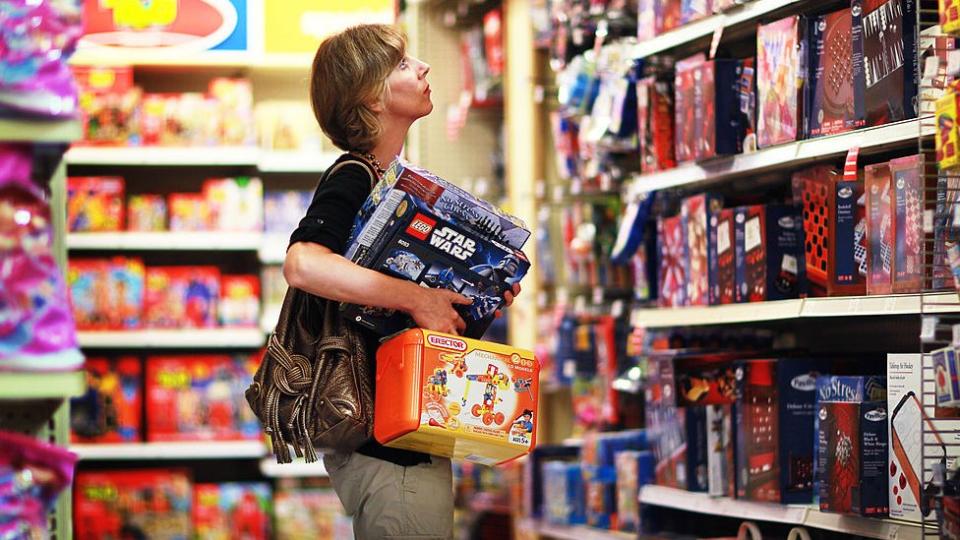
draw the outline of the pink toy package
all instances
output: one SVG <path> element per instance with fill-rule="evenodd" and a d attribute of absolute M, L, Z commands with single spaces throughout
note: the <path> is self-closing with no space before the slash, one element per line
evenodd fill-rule
<path fill-rule="evenodd" d="M 75 369 L 82 365 L 83 357 L 77 348 L 74 320 L 70 311 L 64 281 L 51 250 L 52 229 L 49 208 L 44 195 L 30 179 L 32 154 L 27 146 L 0 145 L 0 261 L 4 262 L 0 275 L 0 370 L 46 371 Z"/>
<path fill-rule="evenodd" d="M 217 326 L 220 276 L 218 267 L 202 266 L 180 266 L 162 267 L 147 267 L 146 278 L 146 293 L 144 325 L 151 328 L 208 328 Z"/>

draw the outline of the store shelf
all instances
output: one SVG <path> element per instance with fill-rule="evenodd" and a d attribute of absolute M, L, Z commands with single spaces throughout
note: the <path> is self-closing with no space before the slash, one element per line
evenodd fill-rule
<path fill-rule="evenodd" d="M 78 119 L 57 120 L 21 119 L 0 118 L 0 140 L 11 142 L 65 143 L 71 142 L 80 139 L 82 135 L 82 128 Z"/>
<path fill-rule="evenodd" d="M 920 524 L 886 519 L 878 519 L 822 513 L 815 507 L 800 505 L 783 505 L 737 500 L 723 497 L 715 498 L 703 493 L 694 493 L 683 490 L 658 486 L 645 486 L 640 490 L 639 499 L 642 504 L 671 508 L 690 512 L 766 522 L 782 523 L 851 534 L 871 538 L 907 540 L 922 538 L 922 532 Z"/>
<path fill-rule="evenodd" d="M 337 153 L 325 153 L 298 151 L 287 151 L 274 150 L 262 152 L 258 163 L 259 170 L 263 172 L 280 173 L 322 173 L 341 155 Z"/>
<path fill-rule="evenodd" d="M 285 261 L 286 252 L 289 242 L 289 235 L 268 234 L 263 236 L 258 251 L 260 261 L 265 264 L 281 264 Z"/>
<path fill-rule="evenodd" d="M 238 147 L 93 147 L 75 146 L 66 153 L 66 162 L 71 165 L 110 165 L 133 166 L 246 166 L 255 167 L 259 164 L 260 152 L 259 148 Z"/>
<path fill-rule="evenodd" d="M 263 332 L 258 328 L 213 328 L 207 329 L 134 330 L 130 331 L 86 331 L 78 333 L 80 345 L 85 348 L 223 348 L 253 348 L 262 346 L 265 341 Z"/>
<path fill-rule="evenodd" d="M 682 326 L 698 326 L 758 322 L 803 318 L 907 315 L 926 313 L 960 312 L 960 301 L 956 293 L 932 293 L 921 296 L 916 294 L 816 298 L 698 307 L 635 309 L 632 314 L 632 324 L 650 328 Z"/>
<path fill-rule="evenodd" d="M 666 171 L 633 176 L 634 190 L 651 191 L 675 187 L 712 184 L 738 176 L 750 176 L 774 170 L 789 170 L 806 163 L 825 158 L 844 156 L 850 148 L 859 146 L 862 153 L 875 152 L 911 143 L 915 146 L 920 132 L 920 121 L 916 119 L 873 128 L 863 129 L 842 134 L 784 144 L 746 154 L 739 154 L 706 162 L 685 164 Z M 924 122 L 925 135 L 933 135 L 932 122 Z"/>
<path fill-rule="evenodd" d="M 637 44 L 633 54 L 637 58 L 642 58 L 655 54 L 713 35 L 718 29 L 730 27 L 753 21 L 758 21 L 764 17 L 789 5 L 798 3 L 802 0 L 758 0 L 735 8 L 723 14 L 715 15 L 683 26 L 646 41 Z"/>
<path fill-rule="evenodd" d="M 637 538 L 637 534 L 605 530 L 582 526 L 565 526 L 553 525 L 540 521 L 528 519 L 522 519 L 518 524 L 518 529 L 546 538 L 561 540 L 624 540 Z"/>
<path fill-rule="evenodd" d="M 312 463 L 307 463 L 298 457 L 291 463 L 281 464 L 277 463 L 274 457 L 271 455 L 261 460 L 259 466 L 261 474 L 269 478 L 290 478 L 313 477 L 326 477 L 327 473 L 323 463 L 322 459 Z"/>
<path fill-rule="evenodd" d="M 256 70 L 299 70 L 308 71 L 312 64 L 313 55 L 292 53 L 282 54 L 260 54 L 236 51 L 214 51 L 186 54 L 181 51 L 171 51 L 160 48 L 144 48 L 135 52 L 127 50 L 115 50 L 104 47 L 81 47 L 70 60 L 70 65 L 81 66 L 126 66 L 157 67 L 173 69 L 201 68 L 205 67 L 240 68 Z"/>
<path fill-rule="evenodd" d="M 86 391 L 86 382 L 85 373 L 81 371 L 71 371 L 69 372 L 47 373 L 28 373 L 0 372 L 0 400 L 58 399 L 80 396 Z"/>
<path fill-rule="evenodd" d="M 265 334 L 269 334 L 273 332 L 279 319 L 281 308 L 278 304 L 273 306 L 265 306 L 262 310 L 260 321 L 260 327 Z"/>
<path fill-rule="evenodd" d="M 251 232 L 245 233 L 211 231 L 209 232 L 115 232 L 71 233 L 67 234 L 67 245 L 70 250 L 152 250 L 176 250 L 233 251 L 257 251 L 263 243 L 263 234 Z"/>
<path fill-rule="evenodd" d="M 70 446 L 70 450 L 78 454 L 82 460 L 92 461 L 96 460 L 111 461 L 117 460 L 200 459 L 257 458 L 264 456 L 267 451 L 265 444 L 260 441 L 193 441 L 187 442 L 122 443 L 112 444 L 75 444 Z"/>

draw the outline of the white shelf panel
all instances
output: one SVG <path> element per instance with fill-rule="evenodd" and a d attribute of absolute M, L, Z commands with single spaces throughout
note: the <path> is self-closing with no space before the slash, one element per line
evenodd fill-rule
<path fill-rule="evenodd" d="M 255 232 L 239 232 L 200 231 L 196 232 L 111 232 L 67 233 L 67 248 L 73 250 L 194 250 L 227 251 L 257 251 L 263 243 L 263 235 Z"/>
<path fill-rule="evenodd" d="M 296 457 L 292 463 L 282 464 L 277 463 L 274 457 L 271 455 L 261 460 L 259 466 L 261 472 L 265 477 L 272 478 L 290 478 L 313 477 L 327 477 L 327 472 L 323 464 L 322 457 L 317 462 L 311 463 L 307 463 Z"/>
<path fill-rule="evenodd" d="M 96 147 L 75 146 L 68 151 L 65 157 L 69 165 L 108 165 L 141 166 L 257 166 L 261 153 L 259 148 L 238 147 Z"/>
<path fill-rule="evenodd" d="M 770 13 L 792 4 L 797 4 L 801 0 L 758 0 L 734 8 L 723 14 L 711 16 L 673 30 L 637 45 L 634 52 L 635 58 L 644 58 L 711 35 L 720 28 L 730 27 L 759 19 Z"/>
<path fill-rule="evenodd" d="M 289 235 L 269 234 L 265 234 L 262 238 L 258 251 L 260 261 L 265 264 L 283 264 L 289 242 Z"/>
<path fill-rule="evenodd" d="M 919 314 L 921 306 L 921 295 L 879 295 L 877 296 L 809 298 L 804 300 L 801 316 L 806 317 L 861 316 L 890 315 Z"/>
<path fill-rule="evenodd" d="M 86 374 L 82 371 L 70 371 L 69 372 L 39 373 L 0 372 L 0 400 L 58 399 L 81 396 L 86 390 Z"/>
<path fill-rule="evenodd" d="M 947 292 L 943 293 L 925 294 L 923 301 L 923 313 L 951 313 L 960 312 L 960 296 L 955 292 Z"/>
<path fill-rule="evenodd" d="M 274 150 L 270 151 L 261 151 L 258 167 L 261 172 L 288 173 L 322 173 L 341 155 L 337 153 L 329 153 L 307 152 L 294 150 L 288 151 Z"/>
<path fill-rule="evenodd" d="M 78 338 L 81 346 L 87 348 L 206 348 L 259 347 L 265 343 L 264 335 L 260 328 L 213 328 L 209 329 L 154 329 L 123 331 L 90 331 L 78 332 Z"/>
<path fill-rule="evenodd" d="M 640 490 L 639 499 L 642 504 L 672 508 L 690 512 L 766 522 L 783 523 L 858 535 L 870 538 L 908 540 L 919 539 L 923 536 L 920 524 L 886 519 L 878 519 L 822 513 L 816 507 L 801 505 L 782 505 L 711 497 L 703 493 L 694 493 L 683 490 L 658 486 L 645 486 Z"/>
<path fill-rule="evenodd" d="M 260 441 L 193 441 L 187 442 L 118 443 L 114 444 L 72 444 L 69 449 L 78 454 L 82 460 L 144 460 L 167 459 L 212 459 L 235 458 L 259 458 L 267 454 L 266 445 Z"/>
<path fill-rule="evenodd" d="M 906 144 L 912 141 L 915 145 L 921 129 L 919 120 L 911 120 L 878 127 L 865 129 L 842 134 L 784 144 L 746 154 L 739 154 L 706 162 L 685 164 L 671 170 L 634 176 L 635 190 L 650 191 L 674 187 L 713 183 L 737 176 L 745 176 L 777 169 L 789 169 L 818 159 L 845 155 L 850 148 L 858 146 L 863 150 L 879 150 L 887 147 Z M 925 135 L 932 135 L 933 129 L 924 123 Z"/>
<path fill-rule="evenodd" d="M 636 309 L 632 314 L 632 325 L 650 328 L 680 326 L 707 325 L 767 321 L 799 318 L 802 307 L 802 299 L 778 301 L 698 307 Z"/>
<path fill-rule="evenodd" d="M 208 51 L 184 56 L 182 51 L 172 52 L 159 48 L 145 48 L 139 51 L 118 51 L 103 47 L 81 46 L 68 62 L 76 66 L 133 66 L 160 67 L 172 69 L 179 69 L 209 67 L 242 68 L 257 70 L 298 70 L 309 71 L 312 64 L 313 55 L 308 53 L 264 54 L 236 51 Z"/>
<path fill-rule="evenodd" d="M 0 140 L 14 142 L 63 143 L 68 143 L 80 139 L 82 135 L 82 128 L 79 119 L 55 120 L 21 119 L 4 118 L 0 120 Z"/>
<path fill-rule="evenodd" d="M 519 529 L 544 537 L 561 540 L 622 540 L 633 539 L 638 536 L 634 533 L 627 533 L 600 529 L 584 526 L 566 526 L 554 525 L 539 521 L 528 519 L 522 519 L 518 524 Z"/>
<path fill-rule="evenodd" d="M 273 332 L 279 319 L 281 308 L 281 306 L 277 305 L 275 306 L 265 306 L 262 310 L 260 321 L 260 326 L 263 332 L 268 335 Z"/>

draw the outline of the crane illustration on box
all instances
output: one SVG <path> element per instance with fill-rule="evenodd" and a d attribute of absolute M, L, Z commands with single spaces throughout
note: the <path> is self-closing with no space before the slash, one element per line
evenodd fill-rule
<path fill-rule="evenodd" d="M 489 363 L 485 374 L 466 375 L 467 382 L 462 402 L 465 407 L 471 381 L 485 383 L 485 387 L 482 402 L 474 404 L 471 409 L 472 416 L 481 418 L 485 426 L 494 423 L 498 425 L 502 424 L 505 418 L 503 412 L 494 412 L 495 405 L 503 400 L 498 397 L 498 390 L 507 390 L 510 384 L 509 377 L 505 374 L 501 374 L 498 367 Z"/>

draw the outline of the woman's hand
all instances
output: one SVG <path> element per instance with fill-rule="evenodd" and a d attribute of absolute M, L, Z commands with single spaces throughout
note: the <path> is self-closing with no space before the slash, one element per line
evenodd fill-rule
<path fill-rule="evenodd" d="M 504 300 L 503 308 L 510 307 L 512 304 L 515 298 L 521 291 L 521 287 L 519 283 L 515 283 L 510 291 L 506 291 L 503 296 Z M 498 309 L 495 313 L 495 318 L 498 318 L 502 316 L 502 309 Z"/>
<path fill-rule="evenodd" d="M 454 309 L 454 305 L 469 305 L 473 302 L 468 298 L 462 295 L 446 289 L 437 289 L 421 288 L 414 306 L 409 312 L 419 328 L 459 335 L 465 329 L 466 325 L 459 313 Z"/>

